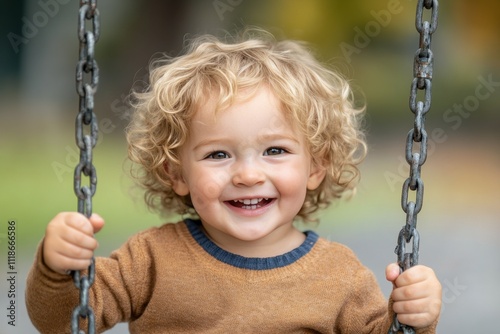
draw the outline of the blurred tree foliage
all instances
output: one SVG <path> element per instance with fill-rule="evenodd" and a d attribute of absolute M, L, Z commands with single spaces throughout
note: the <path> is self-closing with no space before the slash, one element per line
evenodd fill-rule
<path fill-rule="evenodd" d="M 127 17 L 123 19 L 120 33 L 102 42 L 108 44 L 103 60 L 103 68 L 111 72 L 110 79 L 121 93 L 126 92 L 133 81 L 142 81 L 147 75 L 147 64 L 155 53 L 164 52 L 174 57 L 182 52 L 185 37 L 205 33 L 222 34 L 226 31 L 233 32 L 247 25 L 254 25 L 270 30 L 279 38 L 299 39 L 309 42 L 321 60 L 331 63 L 352 79 L 355 87 L 360 87 L 360 103 L 368 101 L 369 121 L 374 124 L 387 125 L 388 118 L 394 121 L 407 119 L 407 102 L 412 75 L 413 57 L 418 45 L 418 34 L 414 28 L 416 0 L 355 0 L 349 1 L 305 0 L 191 0 L 187 1 L 143 1 L 132 5 Z M 459 0 L 451 2 L 440 1 L 440 26 L 434 37 L 432 48 L 435 52 L 435 76 L 433 106 L 440 114 L 454 103 L 473 91 L 477 76 L 498 70 L 498 36 L 500 21 L 495 18 L 500 9 L 500 2 L 482 0 L 472 3 Z M 484 113 L 498 120 L 492 110 L 493 101 L 486 102 Z M 120 93 L 112 92 L 101 97 L 115 99 Z"/>
<path fill-rule="evenodd" d="M 310 43 L 320 59 L 337 67 L 348 76 L 364 95 L 358 94 L 361 102 L 368 101 L 369 122 L 387 124 L 387 120 L 406 120 L 407 102 L 412 74 L 413 56 L 418 46 L 418 35 L 414 27 L 416 0 L 307 0 L 170 0 L 158 1 L 109 0 L 100 2 L 102 35 L 96 49 L 101 75 L 99 91 L 96 97 L 100 115 L 115 118 L 129 111 L 125 99 L 132 86 L 142 86 L 147 80 L 147 64 L 162 52 L 174 57 L 182 52 L 186 38 L 203 33 L 223 34 L 227 31 L 233 32 L 247 25 L 254 25 L 270 30 L 279 38 L 301 39 Z M 498 58 L 500 22 L 497 17 L 500 10 L 500 1 L 479 0 L 472 3 L 466 0 L 440 1 L 439 29 L 434 36 L 432 48 L 435 52 L 435 72 L 433 109 L 441 113 L 474 92 L 478 76 L 493 75 L 496 81 L 500 66 Z M 72 78 L 75 55 L 78 47 L 75 34 L 69 34 L 57 43 L 61 48 L 45 47 L 55 31 L 68 30 L 76 31 L 77 7 L 70 3 L 60 6 L 58 14 L 51 18 L 36 37 L 26 45 L 21 45 L 21 52 L 15 53 L 8 45 L 1 49 L 0 72 L 8 85 L 25 70 L 23 80 L 41 92 L 36 98 L 45 97 L 58 101 L 73 101 L 75 97 L 72 84 L 45 83 L 43 78 Z M 36 0 L 25 0 L 12 7 L 12 12 L 3 10 L 2 31 L 21 34 L 23 26 L 34 14 L 44 10 Z M 498 114 L 495 110 L 498 98 L 482 101 L 481 110 L 485 124 L 498 123 Z M 60 65 L 71 64 L 71 69 Z M 26 71 L 26 67 L 37 71 Z M 73 20 L 67 18 L 73 14 Z"/>

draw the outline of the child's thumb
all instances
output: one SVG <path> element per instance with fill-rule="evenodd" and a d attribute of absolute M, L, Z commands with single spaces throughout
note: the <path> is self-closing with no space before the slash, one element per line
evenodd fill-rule
<path fill-rule="evenodd" d="M 400 268 L 397 263 L 390 263 L 386 268 L 386 279 L 391 282 L 394 283 L 400 274 Z"/>
<path fill-rule="evenodd" d="M 95 213 L 94 213 L 90 216 L 89 220 L 93 227 L 94 233 L 94 234 L 99 232 L 103 227 L 105 223 L 104 219 L 99 215 Z"/>

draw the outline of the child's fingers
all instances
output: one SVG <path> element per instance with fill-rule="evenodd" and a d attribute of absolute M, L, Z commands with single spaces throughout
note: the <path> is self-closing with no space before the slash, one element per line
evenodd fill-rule
<path fill-rule="evenodd" d="M 44 239 L 43 256 L 45 264 L 54 271 L 63 274 L 70 270 L 77 270 L 86 269 L 90 264 L 93 254 L 93 250 L 86 249 L 61 240 L 59 241 L 55 239 Z"/>
<path fill-rule="evenodd" d="M 104 225 L 104 221 L 102 217 L 97 214 L 92 214 L 92 216 L 88 219 L 84 216 L 80 214 L 76 214 L 67 218 L 67 225 L 70 227 L 75 229 L 77 231 L 71 231 L 62 235 L 62 238 L 66 241 L 74 245 L 87 249 L 94 250 L 98 247 L 98 241 L 94 238 L 94 234 L 99 232 Z"/>
<path fill-rule="evenodd" d="M 62 246 L 61 249 L 56 249 L 55 251 L 62 256 L 63 256 L 69 259 L 80 260 L 90 260 L 93 256 L 95 248 L 89 247 L 90 248 L 80 246 L 80 245 L 75 244 L 71 243 L 68 243 Z"/>
<path fill-rule="evenodd" d="M 430 297 L 426 297 L 417 299 L 401 301 L 395 301 L 393 304 L 393 309 L 397 316 L 399 321 L 404 324 L 419 328 L 428 326 L 434 322 L 439 316 L 441 307 L 441 303 L 440 299 Z"/>
<path fill-rule="evenodd" d="M 395 283 L 397 287 L 405 286 L 417 283 L 426 279 L 431 273 L 430 268 L 419 265 L 417 265 L 406 270 L 400 274 L 397 278 L 394 283 Z"/>
<path fill-rule="evenodd" d="M 426 298 L 422 298 L 418 299 L 413 299 L 410 301 L 397 301 L 393 303 L 393 309 L 395 313 L 400 314 L 417 314 L 426 313 L 428 308 L 428 304 L 429 300 Z"/>
<path fill-rule="evenodd" d="M 418 300 L 427 297 L 429 293 L 428 290 L 429 287 L 423 282 L 410 285 L 399 287 L 394 288 L 391 294 L 392 299 L 396 302 L 399 301 L 405 301 Z"/>
<path fill-rule="evenodd" d="M 88 268 L 91 263 L 91 258 L 86 258 L 78 259 L 70 258 L 62 255 L 57 258 L 57 263 L 52 263 L 48 264 L 52 270 L 58 272 L 62 274 L 66 274 L 70 271 L 84 270 Z"/>
<path fill-rule="evenodd" d="M 92 236 L 100 231 L 104 225 L 104 220 L 99 214 L 93 213 L 90 218 L 85 217 L 84 215 L 76 212 L 69 213 L 63 213 L 61 218 L 66 224 L 66 225 L 76 229 L 77 230 L 90 236 Z"/>
<path fill-rule="evenodd" d="M 89 219 L 82 214 L 78 213 L 74 212 L 76 213 L 68 213 L 64 218 L 66 225 L 76 230 L 89 236 L 93 236 L 94 234 L 94 229 Z"/>
<path fill-rule="evenodd" d="M 95 250 L 98 246 L 98 242 L 94 237 L 77 231 L 77 232 L 68 233 L 61 235 L 61 240 L 62 242 L 61 247 L 69 248 L 70 247 L 75 247 L 87 250 Z"/>
<path fill-rule="evenodd" d="M 402 324 L 408 325 L 417 328 L 423 328 L 428 326 L 433 322 L 432 317 L 428 314 L 430 313 L 407 313 L 409 314 L 402 313 L 398 313 L 397 316 L 398 321 Z"/>
<path fill-rule="evenodd" d="M 70 246 L 75 246 L 86 249 L 93 250 L 97 247 L 97 242 L 93 236 L 93 227 L 89 220 L 84 216 L 78 213 L 67 213 L 57 217 L 48 225 L 46 235 L 47 246 L 53 247 L 58 252 L 65 254 L 66 250 L 65 249 Z"/>

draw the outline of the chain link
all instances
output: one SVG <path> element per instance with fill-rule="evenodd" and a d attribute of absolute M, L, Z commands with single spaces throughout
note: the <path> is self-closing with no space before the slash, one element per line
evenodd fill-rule
<path fill-rule="evenodd" d="M 425 116 L 430 109 L 432 96 L 431 92 L 433 71 L 433 54 L 430 48 L 432 34 L 436 31 L 438 22 L 438 0 L 418 0 L 416 12 L 416 30 L 420 33 L 419 47 L 415 54 L 413 69 L 414 76 L 411 86 L 409 103 L 410 109 L 415 116 L 413 128 L 409 131 L 406 141 L 406 160 L 410 166 L 410 175 L 403 184 L 401 200 L 402 209 L 406 214 L 406 223 L 399 233 L 396 247 L 397 261 L 401 272 L 406 270 L 418 263 L 420 237 L 416 227 L 418 214 L 421 210 L 423 202 L 424 184 L 421 178 L 421 166 L 425 163 L 427 156 L 427 134 L 425 130 Z M 415 330 L 411 327 L 400 323 L 396 314 L 387 334 L 395 334 L 401 332 L 405 334 L 414 334 Z M 431 22 L 424 20 L 424 9 L 431 10 Z M 418 90 L 423 90 L 424 101 L 419 101 L 417 97 Z M 410 190 L 415 192 L 415 201 L 408 200 Z"/>
<path fill-rule="evenodd" d="M 96 192 L 97 180 L 96 170 L 92 162 L 93 150 L 97 143 L 98 131 L 97 117 L 94 113 L 94 96 L 97 90 L 99 79 L 99 70 L 97 62 L 94 58 L 95 46 L 100 34 L 100 27 L 99 12 L 97 8 L 97 0 L 81 0 L 80 4 L 78 20 L 79 58 L 76 69 L 76 89 L 79 96 L 79 111 L 76 118 L 75 131 L 76 143 L 80 150 L 80 159 L 78 164 L 75 168 L 74 179 L 74 191 L 78 199 L 78 211 L 88 217 L 92 215 L 92 198 Z M 86 333 L 79 330 L 81 319 L 87 319 L 87 333 L 91 334 L 95 333 L 95 321 L 93 309 L 89 304 L 89 290 L 94 281 L 95 275 L 95 267 L 93 258 L 85 276 L 78 271 L 72 271 L 74 284 L 80 292 L 80 303 L 73 311 L 71 321 L 71 334 Z M 88 178 L 88 185 L 82 185 L 82 175 Z M 90 30 L 85 28 L 90 24 Z"/>

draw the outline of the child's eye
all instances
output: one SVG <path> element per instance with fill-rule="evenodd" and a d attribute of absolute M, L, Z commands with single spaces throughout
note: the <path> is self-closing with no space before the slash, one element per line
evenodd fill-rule
<path fill-rule="evenodd" d="M 212 152 L 205 157 L 205 159 L 214 159 L 216 160 L 229 158 L 229 156 L 226 152 L 220 151 L 216 151 Z"/>
<path fill-rule="evenodd" d="M 264 151 L 264 155 L 267 156 L 274 155 L 278 155 L 283 154 L 287 152 L 285 149 L 278 147 L 270 147 Z"/>

